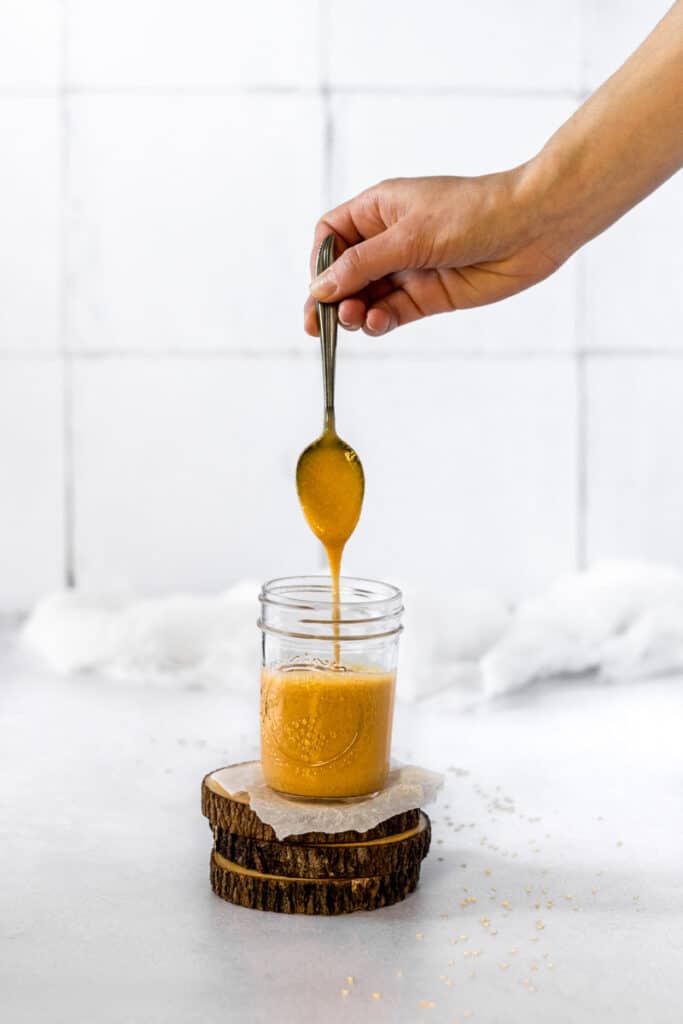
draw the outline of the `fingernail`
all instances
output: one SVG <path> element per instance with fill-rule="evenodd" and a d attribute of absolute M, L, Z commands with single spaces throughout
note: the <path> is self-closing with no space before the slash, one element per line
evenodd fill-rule
<path fill-rule="evenodd" d="M 335 284 L 333 279 L 322 274 L 320 275 L 311 282 L 310 290 L 314 297 L 321 301 L 325 301 L 332 296 L 335 290 Z"/>

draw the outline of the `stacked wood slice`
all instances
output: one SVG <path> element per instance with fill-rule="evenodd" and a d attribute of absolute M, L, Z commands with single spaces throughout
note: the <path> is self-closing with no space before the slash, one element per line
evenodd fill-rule
<path fill-rule="evenodd" d="M 261 821 L 250 807 L 246 794 L 229 795 L 210 773 L 202 782 L 202 813 L 208 818 L 214 837 L 210 866 L 210 878 L 213 891 L 225 900 L 245 907 L 278 912 L 332 915 L 379 908 L 401 901 L 417 887 L 422 861 L 429 851 L 431 828 L 428 816 L 417 808 L 385 820 L 369 832 L 309 833 L 278 840 L 272 828 Z"/>

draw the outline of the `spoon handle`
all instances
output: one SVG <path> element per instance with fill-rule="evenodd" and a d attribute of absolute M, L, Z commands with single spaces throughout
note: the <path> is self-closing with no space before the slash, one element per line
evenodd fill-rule
<path fill-rule="evenodd" d="M 337 303 L 325 303 L 317 301 L 316 307 L 320 331 L 323 376 L 325 403 L 325 428 L 335 429 L 334 399 L 335 372 L 337 337 Z M 330 234 L 323 241 L 318 251 L 316 262 L 316 276 L 329 268 L 334 261 L 334 254 L 335 234 Z"/>

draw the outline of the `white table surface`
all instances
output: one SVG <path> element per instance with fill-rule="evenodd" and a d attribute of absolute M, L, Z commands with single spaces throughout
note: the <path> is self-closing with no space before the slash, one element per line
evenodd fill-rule
<path fill-rule="evenodd" d="M 560 1022 L 678 1024 L 683 1018 L 683 681 L 671 680 L 614 686 L 584 683 L 546 685 L 467 714 L 449 709 L 447 697 L 396 710 L 395 754 L 447 772 L 444 797 L 431 810 L 435 837 L 418 892 L 394 908 L 330 919 L 282 916 L 237 908 L 214 897 L 207 882 L 211 832 L 200 814 L 199 783 L 207 770 L 257 755 L 257 682 L 250 701 L 223 693 L 141 687 L 93 678 L 61 679 L 25 662 L 4 638 L 0 655 L 0 1019 L 7 1023 L 296 1022 L 418 1022 L 503 1024 Z"/>

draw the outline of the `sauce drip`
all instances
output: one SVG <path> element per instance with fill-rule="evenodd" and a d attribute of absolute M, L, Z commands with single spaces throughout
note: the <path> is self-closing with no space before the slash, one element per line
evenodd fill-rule
<path fill-rule="evenodd" d="M 339 613 L 341 560 L 344 548 L 359 520 L 364 492 L 364 476 L 362 467 L 355 450 L 337 435 L 333 415 L 327 415 L 322 436 L 305 450 L 297 467 L 297 489 L 300 502 L 309 526 L 325 548 L 332 579 L 333 619 L 338 621 Z M 335 662 L 339 663 L 339 644 L 335 643 Z M 338 625 L 334 633 L 338 636 Z"/>

